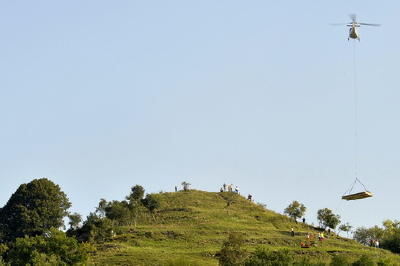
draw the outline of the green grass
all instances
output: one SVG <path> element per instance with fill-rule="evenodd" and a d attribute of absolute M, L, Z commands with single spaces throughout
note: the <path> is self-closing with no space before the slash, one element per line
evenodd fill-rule
<path fill-rule="evenodd" d="M 90 260 L 92 264 L 101 265 L 218 265 L 216 254 L 221 248 L 222 244 L 231 232 L 237 232 L 245 235 L 246 243 L 245 247 L 249 251 L 254 251 L 256 247 L 263 246 L 274 249 L 289 249 L 294 256 L 299 258 L 306 258 L 312 261 L 329 263 L 333 254 L 346 254 L 354 260 L 363 254 L 367 254 L 379 258 L 388 258 L 400 265 L 400 257 L 384 250 L 365 247 L 352 240 L 333 236 L 322 242 L 317 242 L 318 246 L 306 249 L 300 248 L 300 242 L 305 240 L 307 232 L 318 234 L 312 227 L 299 223 L 295 223 L 287 217 L 266 209 L 236 194 L 227 192 L 221 193 L 206 192 L 193 190 L 188 192 L 162 193 L 156 195 L 161 202 L 161 206 L 154 218 L 143 210 L 136 227 L 117 227 L 117 236 L 109 242 L 97 245 L 97 250 Z M 290 236 L 290 230 L 293 226 L 296 233 L 295 237 Z"/>

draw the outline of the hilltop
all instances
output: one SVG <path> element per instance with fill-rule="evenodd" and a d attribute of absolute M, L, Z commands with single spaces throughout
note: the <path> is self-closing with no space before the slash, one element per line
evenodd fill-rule
<path fill-rule="evenodd" d="M 155 215 L 145 214 L 141 215 L 136 226 L 124 226 L 116 227 L 115 236 L 109 241 L 96 245 L 97 251 L 90 257 L 90 263 L 101 265 L 218 265 L 218 253 L 229 234 L 235 232 L 244 234 L 246 241 L 245 249 L 252 252 L 256 247 L 263 246 L 278 250 L 287 248 L 294 257 L 306 257 L 312 261 L 318 262 L 329 263 L 334 254 L 347 254 L 355 259 L 364 254 L 371 255 L 378 258 L 388 258 L 400 264 L 400 257 L 382 249 L 377 249 L 364 246 L 352 240 L 333 235 L 321 242 L 317 241 L 317 246 L 309 248 L 301 248 L 300 243 L 305 240 L 307 233 L 318 234 L 318 229 L 305 224 L 295 222 L 287 217 L 267 209 L 263 206 L 247 200 L 238 194 L 226 192 L 220 193 L 192 190 L 185 192 L 163 193 L 153 194 L 160 202 L 160 207 Z M 292 237 L 290 232 L 293 227 L 297 235 Z"/>

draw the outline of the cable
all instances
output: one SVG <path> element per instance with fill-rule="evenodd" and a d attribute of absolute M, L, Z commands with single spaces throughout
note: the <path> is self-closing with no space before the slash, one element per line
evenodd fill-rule
<path fill-rule="evenodd" d="M 356 180 L 358 177 L 358 126 L 358 93 L 357 78 L 357 74 L 356 53 L 356 43 L 357 42 L 353 41 L 353 80 L 354 100 L 354 172 Z"/>

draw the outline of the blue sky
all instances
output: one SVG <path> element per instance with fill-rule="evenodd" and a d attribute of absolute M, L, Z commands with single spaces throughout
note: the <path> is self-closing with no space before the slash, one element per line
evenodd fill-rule
<path fill-rule="evenodd" d="M 256 201 L 265 203 L 270 208 L 280 212 L 293 200 L 299 200 L 308 207 L 307 219 L 314 222 L 317 209 L 329 207 L 342 216 L 343 220 L 357 226 L 380 224 L 385 218 L 396 219 L 400 209 L 398 202 L 400 143 L 398 78 L 399 46 L 397 11 L 400 7 L 397 1 L 310 1 L 1 1 L 0 6 L 0 146 L 0 206 L 4 204 L 21 183 L 28 182 L 34 178 L 47 177 L 61 186 L 72 202 L 73 210 L 86 215 L 93 210 L 100 198 L 122 199 L 133 185 L 142 184 L 148 192 L 172 191 L 175 185 L 188 180 L 196 189 L 215 191 L 225 182 L 238 185 L 243 194 L 251 193 Z M 353 42 L 347 42 L 347 28 L 333 27 L 329 23 L 347 22 L 349 13 L 357 13 L 360 21 L 384 24 L 379 28 L 361 28 L 361 42 L 356 44 L 356 51 L 359 98 L 359 178 L 377 197 L 355 202 L 341 202 L 340 197 L 354 180 Z"/>

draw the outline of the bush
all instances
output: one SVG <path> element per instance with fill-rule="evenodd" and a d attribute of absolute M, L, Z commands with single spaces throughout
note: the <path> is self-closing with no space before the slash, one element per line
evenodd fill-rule
<path fill-rule="evenodd" d="M 369 256 L 365 255 L 362 255 L 359 259 L 352 264 L 354 266 L 374 266 L 375 264 L 374 260 Z"/>
<path fill-rule="evenodd" d="M 387 249 L 395 253 L 400 253 L 400 232 L 397 232 L 387 237 L 382 241 L 381 246 L 382 248 Z"/>
<path fill-rule="evenodd" d="M 10 245 L 10 249 L 7 255 L 7 262 L 13 265 L 75 265 L 81 263 L 85 263 L 87 260 L 89 250 L 87 245 L 79 244 L 75 238 L 67 237 L 63 232 L 53 229 L 45 236 L 41 236 L 17 238 L 15 242 Z"/>
<path fill-rule="evenodd" d="M 219 263 L 220 265 L 225 266 L 230 266 L 243 265 L 247 257 L 247 251 L 243 249 L 243 246 L 245 242 L 244 238 L 242 234 L 235 233 L 231 233 L 229 236 L 228 240 L 224 242 L 223 246 L 220 252 Z"/>
<path fill-rule="evenodd" d="M 99 216 L 94 213 L 90 213 L 86 220 L 81 227 L 75 230 L 71 229 L 67 231 L 68 236 L 73 236 L 77 238 L 81 242 L 93 242 L 100 243 L 112 238 L 113 234 L 113 228 L 111 220 L 107 218 L 103 218 Z"/>
<path fill-rule="evenodd" d="M 351 263 L 348 257 L 349 256 L 341 255 L 334 255 L 332 259 L 330 265 L 333 266 L 342 266 L 351 265 Z"/>
<path fill-rule="evenodd" d="M 281 266 L 292 265 L 293 259 L 290 255 L 288 250 L 273 251 L 264 249 L 262 248 L 257 248 L 256 250 L 251 256 L 245 263 L 245 266 L 267 266 L 271 265 Z M 306 265 L 310 265 L 308 264 L 303 264 Z"/>

